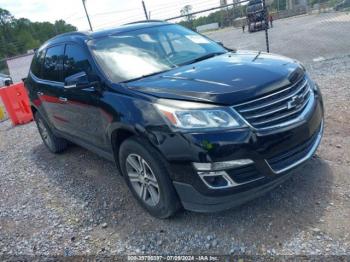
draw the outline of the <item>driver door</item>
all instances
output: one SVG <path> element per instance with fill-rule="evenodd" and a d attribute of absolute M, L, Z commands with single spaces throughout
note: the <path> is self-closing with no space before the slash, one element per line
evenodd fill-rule
<path fill-rule="evenodd" d="M 64 97 L 66 101 L 65 113 L 69 121 L 69 126 L 68 131 L 69 135 L 84 142 L 100 148 L 106 148 L 107 143 L 104 131 L 106 128 L 105 118 L 102 117 L 102 113 L 99 107 L 100 103 L 100 92 L 96 90 L 94 86 L 89 86 L 83 89 L 77 88 L 64 88 Z M 78 73 L 85 72 L 88 78 L 94 77 L 95 73 L 92 68 L 89 58 L 84 49 L 77 45 L 73 44 L 67 44 L 65 49 L 64 64 L 64 80 Z"/>

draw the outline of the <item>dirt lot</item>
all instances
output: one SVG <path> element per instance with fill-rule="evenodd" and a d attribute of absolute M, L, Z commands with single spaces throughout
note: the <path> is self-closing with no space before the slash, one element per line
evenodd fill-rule
<path fill-rule="evenodd" d="M 350 104 L 350 59 L 349 48 L 344 55 L 342 47 L 338 53 L 329 52 L 329 59 L 312 63 L 311 48 L 298 54 L 297 58 L 311 57 L 305 60 L 312 76 L 322 87 L 326 107 L 325 134 L 317 155 L 293 175 L 291 179 L 272 192 L 241 207 L 225 212 L 210 214 L 184 212 L 169 220 L 159 220 L 151 217 L 141 209 L 128 191 L 121 177 L 117 175 L 114 165 L 82 148 L 71 146 L 65 154 L 55 155 L 48 153 L 41 141 L 34 123 L 12 128 L 9 120 L 0 124 L 0 254 L 48 255 L 119 254 L 145 253 L 150 254 L 280 254 L 319 254 L 350 255 Z M 283 46 L 284 38 L 273 44 Z M 248 37 L 260 37 L 258 32 Z M 273 30 L 278 30 L 279 21 Z"/>
<path fill-rule="evenodd" d="M 327 58 L 331 58 L 345 54 L 349 54 L 350 41 L 349 37 L 350 33 L 350 13 L 334 13 L 323 13 L 319 15 L 307 15 L 278 20 L 274 21 L 274 27 L 269 31 L 270 45 L 270 52 L 281 54 L 295 58 L 306 63 L 310 63 L 316 58 L 322 57 Z M 224 28 L 224 29 L 206 34 L 212 38 L 221 41 L 228 47 L 240 49 L 259 50 L 266 51 L 265 32 L 263 31 L 256 32 L 251 34 L 247 32 L 243 33 L 241 29 Z"/>

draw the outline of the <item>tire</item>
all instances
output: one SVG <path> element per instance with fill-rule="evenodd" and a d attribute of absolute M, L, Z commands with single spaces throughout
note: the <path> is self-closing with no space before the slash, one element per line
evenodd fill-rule
<path fill-rule="evenodd" d="M 119 151 L 119 162 L 121 169 L 123 175 L 129 188 L 142 207 L 148 211 L 153 216 L 157 218 L 168 218 L 175 214 L 181 207 L 181 205 L 176 192 L 170 179 L 168 171 L 166 167 L 165 161 L 162 156 L 157 152 L 147 140 L 134 137 L 132 137 L 123 142 Z M 158 197 L 156 197 L 156 193 L 158 193 Z M 143 192 L 142 189 L 142 183 L 143 185 Z M 158 188 L 154 185 L 157 184 Z"/>
<path fill-rule="evenodd" d="M 38 128 L 38 130 L 45 146 L 49 149 L 50 152 L 55 153 L 60 153 L 64 151 L 67 147 L 68 145 L 68 141 L 62 138 L 58 137 L 54 135 L 46 121 L 44 119 L 38 111 L 34 115 L 34 119 Z"/>

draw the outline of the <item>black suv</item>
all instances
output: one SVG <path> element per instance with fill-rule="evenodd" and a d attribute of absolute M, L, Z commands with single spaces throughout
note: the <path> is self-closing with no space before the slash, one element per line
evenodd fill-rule
<path fill-rule="evenodd" d="M 180 26 L 160 21 L 149 21 L 130 24 L 98 32 L 75 32 L 58 36 L 48 41 L 36 52 L 26 83 L 30 96 L 32 109 L 41 137 L 50 151 L 56 153 L 63 151 L 67 146 L 67 140 L 82 146 L 116 163 L 128 186 L 141 205 L 154 216 L 164 218 L 171 216 L 180 208 L 203 212 L 223 210 L 235 206 L 258 196 L 280 184 L 289 177 L 291 170 L 299 166 L 312 156 L 320 143 L 323 131 L 323 104 L 319 88 L 310 78 L 301 64 L 292 59 L 267 53 L 230 50 L 203 36 Z"/>

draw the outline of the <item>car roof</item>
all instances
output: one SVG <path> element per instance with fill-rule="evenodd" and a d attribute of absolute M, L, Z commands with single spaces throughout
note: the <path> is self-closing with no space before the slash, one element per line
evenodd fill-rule
<path fill-rule="evenodd" d="M 84 41 L 104 37 L 110 35 L 115 35 L 126 32 L 137 30 L 139 29 L 155 27 L 155 26 L 170 25 L 171 23 L 159 20 L 146 20 L 144 21 L 139 21 L 126 24 L 117 27 L 106 29 L 99 30 L 95 31 L 78 31 L 61 34 L 54 37 L 46 41 L 40 49 L 42 49 L 49 45 L 55 44 L 63 42 L 76 41 Z"/>
<path fill-rule="evenodd" d="M 146 20 L 142 21 L 139 21 L 126 24 L 113 28 L 100 30 L 93 32 L 89 33 L 92 38 L 97 38 L 104 37 L 104 36 L 117 34 L 140 29 L 153 27 L 157 26 L 171 24 L 169 23 L 164 21 L 156 20 Z"/>
<path fill-rule="evenodd" d="M 0 77 L 3 78 L 10 78 L 10 76 L 5 74 L 0 73 Z"/>

